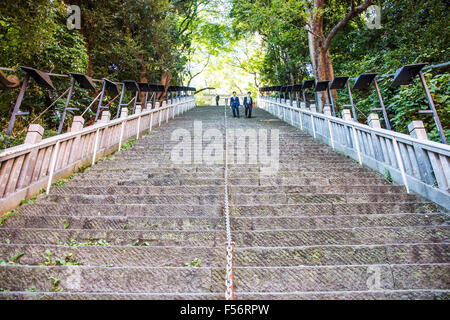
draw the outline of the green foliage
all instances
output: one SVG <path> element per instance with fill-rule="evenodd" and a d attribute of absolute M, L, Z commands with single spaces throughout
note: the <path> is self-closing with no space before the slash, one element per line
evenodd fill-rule
<path fill-rule="evenodd" d="M 27 1 L 26 5 L 20 2 L 9 1 L 2 4 L 0 8 L 0 47 L 5 48 L 0 58 L 0 66 L 4 67 L 17 68 L 21 65 L 34 67 L 46 71 L 67 73 L 68 72 L 84 72 L 87 66 L 88 58 L 84 40 L 80 32 L 76 30 L 70 32 L 66 26 L 67 9 L 63 1 L 43 0 Z M 12 146 L 22 143 L 25 135 L 22 129 L 27 127 L 28 122 L 34 118 L 50 104 L 53 99 L 68 86 L 67 79 L 52 79 L 57 90 L 53 94 L 35 85 L 33 80 L 30 81 L 31 85 L 27 90 L 21 109 L 25 111 L 30 111 L 30 116 L 17 118 L 14 135 L 8 146 Z M 0 126 L 4 129 L 8 122 L 10 113 L 18 94 L 18 89 L 6 91 L 0 98 L 0 112 L 5 116 L 0 117 Z M 55 110 L 51 110 L 36 122 L 43 125 L 47 129 L 56 129 Z M 21 73 L 16 73 L 18 77 L 23 77 Z"/>
<path fill-rule="evenodd" d="M 8 218 L 12 216 L 17 215 L 18 211 L 17 209 L 14 209 L 8 212 L 2 217 L 0 219 L 0 227 L 2 227 L 5 222 Z"/>
<path fill-rule="evenodd" d="M 81 9 L 81 30 L 68 30 L 66 23 L 68 2 L 61 0 L 37 0 L 33 1 L 7 1 L 0 6 L 0 47 L 4 49 L 0 58 L 0 66 L 4 67 L 17 68 L 21 65 L 34 67 L 47 72 L 60 73 L 76 72 L 85 73 L 97 79 L 108 78 L 118 81 L 129 79 L 158 83 L 163 80 L 177 84 L 181 81 L 180 75 L 186 65 L 193 37 L 207 36 L 203 39 L 211 39 L 211 45 L 216 45 L 221 41 L 212 39 L 211 35 L 218 32 L 210 25 L 204 25 L 199 32 L 194 32 L 199 25 L 198 18 L 205 0 L 112 0 L 108 1 L 78 0 L 71 1 L 70 5 L 78 5 Z M 8 142 L 9 147 L 23 143 L 26 129 L 30 121 L 34 119 L 69 87 L 69 78 L 51 78 L 57 90 L 50 92 L 37 86 L 32 79 L 22 104 L 21 110 L 30 112 L 29 116 L 17 118 L 14 129 L 13 136 Z M 44 138 L 55 135 L 65 103 L 64 97 L 34 122 L 42 125 L 46 130 Z M 64 126 L 65 130 L 71 122 L 74 114 L 81 114 L 93 98 L 92 93 L 75 86 L 73 97 L 69 106 L 80 109 L 77 112 L 69 111 Z M 3 92 L 0 96 L 0 126 L 4 132 L 9 121 L 9 117 L 18 94 L 18 89 Z M 86 125 L 92 124 L 95 111 L 95 106 L 85 114 Z M 109 109 L 114 114 L 117 109 L 117 101 Z M 112 97 L 105 95 L 105 103 L 109 102 Z M 16 72 L 17 77 L 23 78 L 22 73 Z M 5 139 L 0 134 L 0 143 Z M 126 93 L 127 98 L 131 98 L 130 93 Z"/>
<path fill-rule="evenodd" d="M 3 225 L 9 217 L 16 215 L 17 215 L 18 211 L 15 209 L 12 210 L 8 212 L 2 217 L 0 219 L 0 227 L 4 226 Z"/>
<path fill-rule="evenodd" d="M 26 253 L 22 252 L 19 252 L 17 255 L 12 258 L 9 257 L 8 256 L 6 261 L 4 260 L 0 260 L 0 265 L 13 264 L 18 264 L 18 260 Z"/>
<path fill-rule="evenodd" d="M 108 246 L 111 244 L 107 242 L 109 241 L 103 240 L 97 240 L 91 239 L 87 242 L 79 242 L 76 240 L 72 238 L 70 238 L 69 242 L 64 244 L 60 242 L 59 245 L 70 246 Z"/>
<path fill-rule="evenodd" d="M 388 168 L 384 167 L 384 172 L 385 178 L 389 183 L 393 183 L 393 180 L 390 172 Z"/>
<path fill-rule="evenodd" d="M 150 246 L 150 243 L 149 242 L 145 242 L 140 240 L 137 240 L 131 244 L 128 244 L 128 246 Z"/>
<path fill-rule="evenodd" d="M 52 286 L 51 291 L 54 292 L 60 292 L 65 291 L 61 288 L 59 288 L 60 282 L 61 284 L 61 279 L 60 279 L 53 277 L 49 277 L 49 278 L 52 282 Z"/>
<path fill-rule="evenodd" d="M 56 258 L 52 259 L 52 255 L 51 250 L 47 249 L 45 252 L 46 254 L 45 258 L 45 262 L 40 265 L 45 266 L 77 266 L 82 265 L 82 263 L 77 261 L 75 257 L 70 253 L 65 254 L 64 258 Z"/>
<path fill-rule="evenodd" d="M 353 18 L 331 41 L 330 53 L 336 75 L 355 77 L 360 74 L 369 72 L 392 73 L 402 65 L 423 62 L 434 64 L 448 61 L 449 27 L 446 3 L 436 0 L 420 1 L 416 0 L 382 1 L 375 1 L 382 9 L 381 29 L 368 29 L 362 15 Z M 312 77 L 306 27 L 311 2 L 301 0 L 258 0 L 252 1 L 232 0 L 232 10 L 230 16 L 233 22 L 233 28 L 237 35 L 257 33 L 262 37 L 262 62 L 256 66 L 264 85 L 275 85 L 293 83 Z M 416 79 L 414 84 L 390 89 L 391 77 L 378 80 L 392 126 L 395 131 L 408 133 L 407 125 L 413 120 L 423 120 L 431 140 L 439 141 L 439 136 L 432 116 L 417 113 L 421 109 L 429 109 L 420 81 Z M 448 81 L 450 76 L 448 68 L 441 68 L 426 73 L 427 81 L 447 137 L 450 133 L 449 121 L 450 117 Z M 369 92 L 353 91 L 359 121 L 365 123 L 371 109 L 380 107 L 373 86 Z M 326 37 L 332 27 L 341 19 L 348 10 L 348 1 L 328 1 L 323 11 L 324 19 L 324 33 Z M 338 107 L 349 103 L 348 92 L 339 89 L 336 103 Z M 384 126 L 384 120 L 380 114 L 380 120 Z"/>
<path fill-rule="evenodd" d="M 28 289 L 25 289 L 26 292 L 37 292 L 36 286 L 33 286 Z"/>
<path fill-rule="evenodd" d="M 187 263 L 186 262 L 185 266 L 191 268 L 196 268 L 200 267 L 201 261 L 199 258 L 195 258 L 195 259 L 191 261 L 193 262 Z"/>
<path fill-rule="evenodd" d="M 132 139 L 127 141 L 122 145 L 121 150 L 121 151 L 125 151 L 132 147 L 133 145 L 137 140 L 138 139 Z"/>
<path fill-rule="evenodd" d="M 54 186 L 64 186 L 67 182 L 73 178 L 73 174 L 68 177 L 64 179 L 59 180 L 52 185 Z"/>

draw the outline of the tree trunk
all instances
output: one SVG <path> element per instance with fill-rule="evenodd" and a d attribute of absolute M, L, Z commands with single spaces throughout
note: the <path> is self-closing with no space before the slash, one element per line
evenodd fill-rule
<path fill-rule="evenodd" d="M 315 76 L 318 81 L 329 80 L 331 81 L 334 77 L 333 65 L 329 51 L 329 49 L 323 46 L 325 39 L 323 28 L 323 16 L 314 11 L 309 20 L 308 42 L 310 55 Z M 329 104 L 330 102 L 327 92 L 318 93 L 319 101 L 319 106 L 317 106 L 318 111 L 322 113 L 324 104 Z M 322 10 L 324 6 L 324 0 L 315 0 L 315 10 Z"/>
<path fill-rule="evenodd" d="M 139 82 L 145 83 L 148 82 L 147 71 L 147 65 L 143 60 L 141 66 Z M 139 100 L 142 104 L 142 109 L 144 109 L 148 106 L 145 105 L 144 106 L 145 102 L 146 93 L 141 91 L 139 94 Z"/>
<path fill-rule="evenodd" d="M 88 56 L 88 64 L 86 72 L 89 77 L 93 77 L 93 64 L 92 53 L 90 49 L 90 44 L 88 43 L 86 43 L 86 52 Z"/>
<path fill-rule="evenodd" d="M 167 94 L 167 90 L 169 86 L 172 79 L 172 74 L 169 73 L 165 71 L 162 71 L 160 84 L 164 86 L 164 92 L 161 92 L 159 95 L 158 99 L 161 101 L 165 99 Z"/>

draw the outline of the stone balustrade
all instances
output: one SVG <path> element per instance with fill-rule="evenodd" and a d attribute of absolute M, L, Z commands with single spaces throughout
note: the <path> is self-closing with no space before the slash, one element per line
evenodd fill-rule
<path fill-rule="evenodd" d="M 295 108 L 275 98 L 259 96 L 259 107 L 275 115 L 282 120 L 310 133 L 313 137 L 322 140 L 334 149 L 347 155 L 360 163 L 379 172 L 384 175 L 388 174 L 395 183 L 404 185 L 408 192 L 413 191 L 450 210 L 450 146 L 428 140 L 422 121 L 413 121 L 409 126 L 410 135 L 404 134 L 381 128 L 380 121 L 377 114 L 370 114 L 368 118 L 368 125 L 362 124 L 353 120 L 349 109 L 343 109 L 342 118 L 332 117 L 330 107 L 324 107 L 324 113 L 318 113 L 315 106 L 311 105 L 310 110 L 303 108 Z"/>
<path fill-rule="evenodd" d="M 90 126 L 84 127 L 84 119 L 80 116 L 74 116 L 69 132 L 42 140 L 44 128 L 37 124 L 30 124 L 24 144 L 4 150 L 0 155 L 0 213 L 10 210 L 18 206 L 21 200 L 30 198 L 39 193 L 42 188 L 46 188 L 46 193 L 50 192 L 52 183 L 68 176 L 82 167 L 94 164 L 99 159 L 120 149 L 124 142 L 134 138 L 138 139 L 143 134 L 152 130 L 152 127 L 161 125 L 163 121 L 168 122 L 170 117 L 174 117 L 196 106 L 193 96 L 178 98 L 176 103 L 168 104 L 164 102 L 160 108 L 158 102 L 155 109 L 142 109 L 138 105 L 134 115 L 128 115 L 128 108 L 123 108 L 119 119 L 111 120 L 110 111 L 103 111 L 102 115 L 98 122 Z"/>

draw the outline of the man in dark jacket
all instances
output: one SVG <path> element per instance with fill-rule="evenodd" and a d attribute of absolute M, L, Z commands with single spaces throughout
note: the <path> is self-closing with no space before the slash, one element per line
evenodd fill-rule
<path fill-rule="evenodd" d="M 247 96 L 244 99 L 245 114 L 247 118 L 251 118 L 252 111 L 253 105 L 253 100 L 251 96 L 251 92 L 248 92 Z"/>
<path fill-rule="evenodd" d="M 218 94 L 216 97 L 216 106 L 219 106 L 220 97 Z"/>
<path fill-rule="evenodd" d="M 233 95 L 230 100 L 230 105 L 232 109 L 233 115 L 233 117 L 236 117 L 236 113 L 238 118 L 239 118 L 239 108 L 240 104 L 239 97 L 236 96 L 236 92 L 234 90 Z"/>

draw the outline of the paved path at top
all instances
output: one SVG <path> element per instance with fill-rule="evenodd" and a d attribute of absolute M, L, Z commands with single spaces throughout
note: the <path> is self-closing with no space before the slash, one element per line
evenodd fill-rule
<path fill-rule="evenodd" d="M 78 174 L 63 186 L 53 187 L 50 196 L 40 195 L 35 204 L 21 206 L 18 215 L 9 218 L 0 229 L 0 257 L 6 264 L 0 266 L 0 298 L 63 299 L 223 299 L 225 270 L 224 163 L 209 165 L 204 163 L 176 164 L 172 163 L 171 152 L 178 141 L 170 141 L 175 129 L 184 128 L 192 134 L 193 154 L 199 155 L 201 148 L 196 139 L 193 121 L 200 120 L 203 131 L 216 128 L 224 134 L 223 107 L 199 107 L 154 130 L 128 150 L 117 154 Z M 279 130 L 279 170 L 266 176 L 261 163 L 229 165 L 231 227 L 233 240 L 236 244 L 234 256 L 235 299 L 400 298 L 448 298 L 450 285 L 448 247 L 449 232 L 446 219 L 440 208 L 416 195 L 406 193 L 403 187 L 389 184 L 383 177 L 332 150 L 300 130 L 280 121 L 264 111 L 255 108 L 253 119 L 233 119 L 229 110 L 228 128 L 256 129 Z M 225 145 L 220 139 L 210 144 L 223 150 Z M 268 160 L 259 153 L 257 160 Z M 249 150 L 238 147 L 234 152 Z M 37 292 L 24 292 L 34 287 Z"/>

